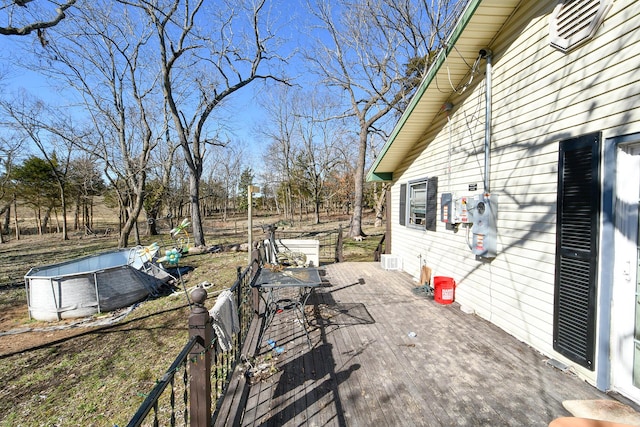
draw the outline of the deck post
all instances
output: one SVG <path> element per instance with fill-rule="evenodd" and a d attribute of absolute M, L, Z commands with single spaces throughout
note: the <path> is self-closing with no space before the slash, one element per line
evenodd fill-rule
<path fill-rule="evenodd" d="M 212 358 L 209 346 L 212 341 L 213 330 L 209 313 L 204 304 L 207 297 L 207 291 L 201 288 L 197 288 L 190 293 L 193 303 L 189 319 L 189 337 L 200 336 L 204 345 L 199 343 L 194 346 L 190 355 L 189 377 L 190 391 L 190 427 L 207 426 L 211 423 L 212 410 L 211 383 L 211 362 Z"/>
<path fill-rule="evenodd" d="M 258 248 L 254 247 L 251 253 L 251 264 L 250 262 L 251 270 L 251 278 L 255 277 L 255 276 L 261 267 L 262 260 L 260 258 L 260 253 Z M 259 314 L 259 291 L 255 287 L 251 289 L 251 301 L 254 314 Z"/>

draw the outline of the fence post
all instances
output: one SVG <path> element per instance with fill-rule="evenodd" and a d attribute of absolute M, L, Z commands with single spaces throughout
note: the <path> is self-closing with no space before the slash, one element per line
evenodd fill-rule
<path fill-rule="evenodd" d="M 344 261 L 343 252 L 343 232 L 341 224 L 338 229 L 338 233 L 335 251 L 335 261 L 339 263 Z"/>
<path fill-rule="evenodd" d="M 253 249 L 251 256 L 251 262 L 250 266 L 251 270 L 251 278 L 253 278 L 261 267 L 262 260 L 260 257 L 260 252 L 257 247 Z M 259 314 L 259 291 L 255 287 L 251 289 L 251 305 L 254 311 L 254 314 Z"/>
<path fill-rule="evenodd" d="M 211 391 L 211 352 L 209 347 L 212 341 L 213 333 L 209 312 L 204 305 L 207 295 L 206 289 L 197 288 L 190 293 L 193 303 L 189 319 L 189 337 L 200 336 L 203 340 L 204 346 L 198 343 L 194 346 L 190 356 L 190 376 L 189 380 L 190 386 L 190 427 L 210 426 L 211 421 L 211 408 L 212 404 Z"/>

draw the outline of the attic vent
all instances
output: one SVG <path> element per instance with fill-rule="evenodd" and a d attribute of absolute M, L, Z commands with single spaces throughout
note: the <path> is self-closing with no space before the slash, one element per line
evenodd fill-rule
<path fill-rule="evenodd" d="M 612 0 L 560 0 L 554 10 L 550 20 L 550 41 L 552 46 L 564 52 L 568 52 L 591 39 L 604 19 L 606 13 L 612 4 Z"/>

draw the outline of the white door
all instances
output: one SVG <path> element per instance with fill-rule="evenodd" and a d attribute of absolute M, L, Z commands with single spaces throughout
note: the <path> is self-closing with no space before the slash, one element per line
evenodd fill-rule
<path fill-rule="evenodd" d="M 614 389 L 634 400 L 640 401 L 640 276 L 639 272 L 640 258 L 639 230 L 640 170 L 640 143 L 619 148 L 617 158 L 615 240 L 615 263 L 613 293 L 612 329 L 612 381 Z M 609 248 L 601 248 L 602 252 Z"/>

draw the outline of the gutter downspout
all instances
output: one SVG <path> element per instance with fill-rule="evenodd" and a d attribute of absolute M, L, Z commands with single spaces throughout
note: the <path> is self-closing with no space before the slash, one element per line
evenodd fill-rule
<path fill-rule="evenodd" d="M 486 62 L 486 78 L 485 102 L 486 106 L 485 111 L 485 130 L 484 153 L 484 194 L 490 193 L 490 169 L 491 147 L 491 133 L 492 111 L 492 52 L 488 49 L 482 49 L 479 53 L 481 57 L 485 58 Z"/>

